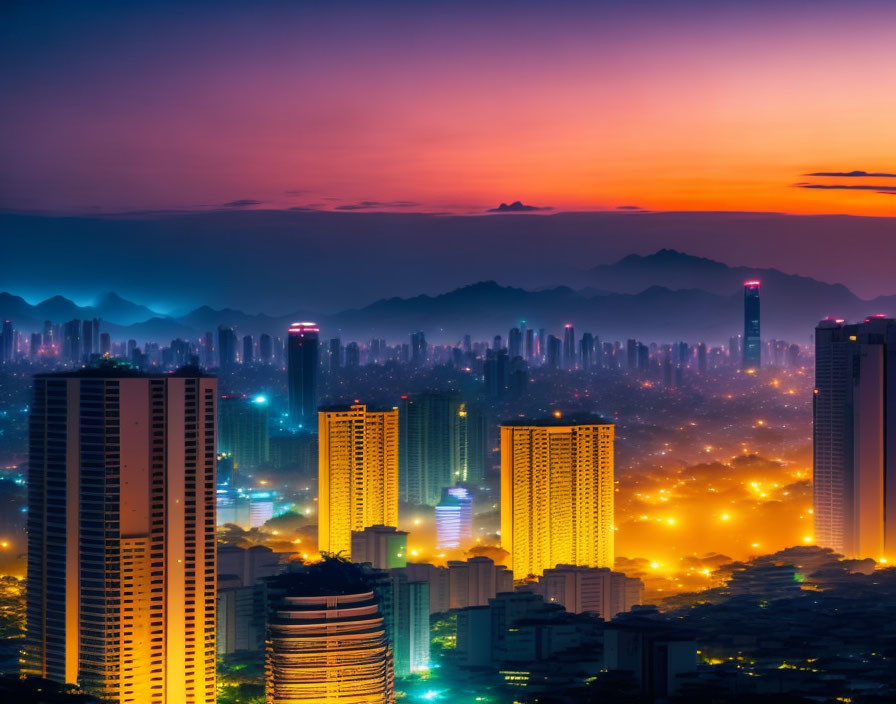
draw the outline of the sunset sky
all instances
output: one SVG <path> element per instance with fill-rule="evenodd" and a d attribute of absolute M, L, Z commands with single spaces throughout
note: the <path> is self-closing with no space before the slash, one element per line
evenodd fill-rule
<path fill-rule="evenodd" d="M 558 210 L 612 210 L 625 205 L 654 210 L 738 210 L 896 216 L 896 2 L 637 2 L 609 3 L 356 3 L 191 3 L 121 8 L 115 3 L 6 3 L 0 11 L 0 92 L 0 208 L 8 210 L 91 213 L 149 209 L 290 208 L 476 213 L 513 200 Z M 808 176 L 860 171 L 880 176 Z"/>

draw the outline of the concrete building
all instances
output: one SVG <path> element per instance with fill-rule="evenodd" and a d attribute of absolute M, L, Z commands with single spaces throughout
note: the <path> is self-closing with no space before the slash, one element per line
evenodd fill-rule
<path fill-rule="evenodd" d="M 367 527 L 360 531 L 351 531 L 351 551 L 352 561 L 359 564 L 365 563 L 370 564 L 373 568 L 382 570 L 405 567 L 407 563 L 407 532 L 398 530 L 393 526 L 376 525 Z"/>
<path fill-rule="evenodd" d="M 541 595 L 546 602 L 559 604 L 572 613 L 591 613 L 609 621 L 620 613 L 630 611 L 633 606 L 641 605 L 644 585 L 640 579 L 627 577 L 624 573 L 612 571 L 608 568 L 598 568 L 568 565 L 559 565 L 555 568 L 547 569 L 532 587 L 533 591 Z"/>
<path fill-rule="evenodd" d="M 614 560 L 614 473 L 613 464 L 614 424 L 594 416 L 578 416 L 567 419 L 557 417 L 540 420 L 523 420 L 501 424 L 501 544 L 511 555 L 511 568 L 515 579 L 537 576 L 559 564 L 612 567 Z"/>
<path fill-rule="evenodd" d="M 183 703 L 198 704 L 216 701 L 215 627 L 216 593 L 215 483 L 216 381 L 194 368 L 163 375 L 143 374 L 129 367 L 107 363 L 74 372 L 35 375 L 30 421 L 30 456 L 28 521 L 27 627 L 25 672 L 60 682 L 77 682 L 89 693 L 110 702 Z"/>
<path fill-rule="evenodd" d="M 816 543 L 849 557 L 896 560 L 896 398 L 896 320 L 874 315 L 857 324 L 846 324 L 841 320 L 822 320 L 816 328 L 816 365 L 813 404 L 813 511 Z"/>
<path fill-rule="evenodd" d="M 318 531 L 320 551 L 351 557 L 351 533 L 373 525 L 398 526 L 398 409 L 373 410 L 362 404 L 322 408 L 319 415 L 318 504 Z"/>

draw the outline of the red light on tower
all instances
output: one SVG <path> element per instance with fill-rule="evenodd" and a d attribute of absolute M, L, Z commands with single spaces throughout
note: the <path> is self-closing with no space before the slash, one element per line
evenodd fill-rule
<path fill-rule="evenodd" d="M 756 280 L 749 280 L 751 281 L 746 281 L 744 284 L 745 287 L 753 288 L 761 286 L 760 285 L 760 281 Z"/>
<path fill-rule="evenodd" d="M 296 322 L 291 324 L 288 330 L 289 334 L 302 334 L 311 332 L 318 333 L 319 331 L 319 326 L 313 322 Z"/>

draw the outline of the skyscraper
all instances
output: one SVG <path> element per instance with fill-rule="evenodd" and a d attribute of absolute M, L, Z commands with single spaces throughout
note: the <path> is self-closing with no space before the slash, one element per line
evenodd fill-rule
<path fill-rule="evenodd" d="M 428 346 L 423 331 L 411 334 L 411 363 L 415 366 L 421 366 L 425 364 L 428 358 Z"/>
<path fill-rule="evenodd" d="M 510 330 L 508 337 L 508 352 L 511 359 L 522 355 L 522 342 L 523 338 L 520 329 L 515 327 Z"/>
<path fill-rule="evenodd" d="M 218 452 L 225 453 L 231 456 L 235 467 L 239 469 L 256 468 L 268 462 L 270 458 L 268 419 L 269 402 L 266 396 L 257 395 L 251 398 L 244 398 L 240 396 L 221 396 L 219 408 L 219 425 Z"/>
<path fill-rule="evenodd" d="M 241 360 L 242 364 L 252 364 L 254 360 L 254 343 L 251 335 L 244 335 L 242 342 L 242 355 Z"/>
<path fill-rule="evenodd" d="M 93 345 L 94 320 L 84 320 L 82 326 L 82 354 L 85 358 L 89 359 L 92 354 L 96 352 L 96 348 Z"/>
<path fill-rule="evenodd" d="M 13 327 L 11 321 L 7 319 L 2 322 L 2 337 L 0 337 L 0 363 L 7 364 L 11 362 L 13 358 Z"/>
<path fill-rule="evenodd" d="M 327 348 L 327 368 L 331 374 L 337 374 L 342 366 L 342 350 L 343 350 L 340 338 L 330 338 Z"/>
<path fill-rule="evenodd" d="M 852 558 L 896 559 L 896 382 L 896 320 L 872 316 L 859 324 L 846 325 L 842 320 L 822 320 L 816 328 L 816 372 L 813 405 L 813 447 L 814 451 L 813 510 L 816 543 Z"/>
<path fill-rule="evenodd" d="M 298 322 L 291 325 L 288 331 L 288 392 L 290 421 L 294 425 L 314 430 L 317 426 L 317 389 L 319 346 L 319 328 L 314 322 Z"/>
<path fill-rule="evenodd" d="M 580 368 L 587 371 L 591 369 L 593 362 L 595 344 L 593 334 L 586 332 L 583 335 L 580 341 Z"/>
<path fill-rule="evenodd" d="M 564 329 L 563 350 L 563 368 L 568 369 L 574 369 L 576 366 L 576 340 L 574 328 L 572 324 L 566 324 Z"/>
<path fill-rule="evenodd" d="M 394 698 L 393 652 L 387 637 L 385 620 L 370 578 L 360 566 L 332 559 L 320 563 L 297 567 L 269 581 L 266 662 L 266 701 L 270 704 L 295 704 L 299 702 L 361 704 L 393 704 Z"/>
<path fill-rule="evenodd" d="M 219 325 L 217 330 L 218 334 L 218 365 L 221 370 L 227 370 L 233 368 L 236 362 L 236 335 L 233 329 Z"/>
<path fill-rule="evenodd" d="M 483 407 L 479 405 L 461 403 L 458 412 L 460 438 L 457 448 L 459 456 L 455 462 L 457 482 L 468 482 L 475 485 L 484 481 L 488 459 L 488 421 Z"/>
<path fill-rule="evenodd" d="M 453 486 L 458 479 L 454 472 L 462 472 L 464 468 L 460 465 L 464 458 L 462 454 L 463 430 L 460 426 L 465 420 L 461 415 L 461 401 L 456 394 L 429 392 L 402 397 L 399 408 L 399 488 L 401 500 L 408 503 L 434 506 L 439 502 L 443 488 Z"/>
<path fill-rule="evenodd" d="M 501 425 L 501 545 L 509 552 L 514 579 L 540 574 L 559 564 L 612 567 L 614 559 L 614 472 L 613 467 L 614 425 L 595 416 L 584 415 L 567 419 L 521 420 Z"/>
<path fill-rule="evenodd" d="M 760 313 L 760 281 L 753 280 L 744 283 L 744 325 L 743 348 L 743 369 L 758 369 L 761 365 Z"/>
<path fill-rule="evenodd" d="M 273 360 L 273 347 L 271 335 L 264 333 L 259 337 L 259 361 L 263 364 L 270 365 Z"/>
<path fill-rule="evenodd" d="M 318 544 L 321 552 L 351 554 L 351 533 L 373 525 L 397 526 L 398 512 L 398 410 L 369 410 L 365 404 L 321 408 L 319 434 Z"/>
<path fill-rule="evenodd" d="M 215 430 L 216 380 L 192 368 L 165 375 L 146 375 L 129 368 L 109 364 L 73 372 L 36 375 L 30 421 L 26 671 L 59 682 L 79 682 L 86 690 L 109 702 L 212 703 L 216 698 L 215 627 L 216 572 L 215 533 Z"/>

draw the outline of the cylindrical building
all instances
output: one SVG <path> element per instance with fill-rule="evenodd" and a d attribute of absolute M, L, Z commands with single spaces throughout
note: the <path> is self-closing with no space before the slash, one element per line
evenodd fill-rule
<path fill-rule="evenodd" d="M 270 580 L 268 587 L 268 616 L 266 650 L 266 700 L 268 704 L 291 704 L 302 702 L 353 704 L 391 704 L 394 700 L 394 683 L 392 649 L 387 637 L 384 619 L 375 593 L 365 585 L 357 566 L 336 561 L 294 572 L 290 572 Z"/>

